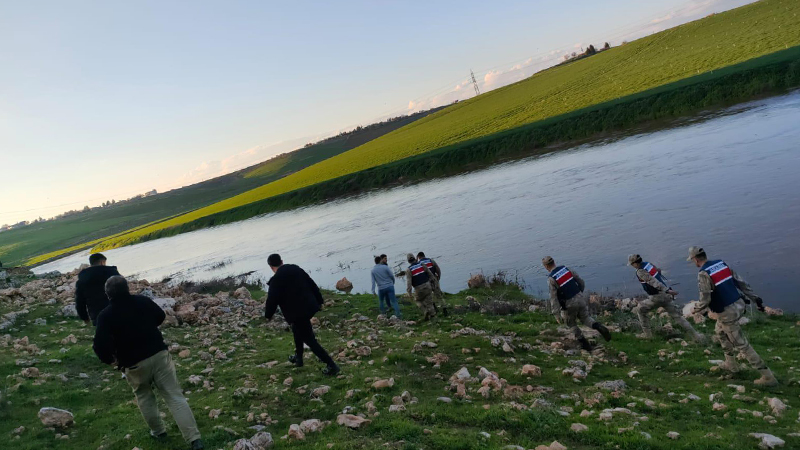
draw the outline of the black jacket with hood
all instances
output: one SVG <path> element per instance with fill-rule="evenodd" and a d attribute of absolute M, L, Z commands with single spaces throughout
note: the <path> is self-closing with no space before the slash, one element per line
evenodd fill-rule
<path fill-rule="evenodd" d="M 75 300 L 75 307 L 80 318 L 85 321 L 90 319 L 95 325 L 98 314 L 110 303 L 105 292 L 105 284 L 108 279 L 113 276 L 120 275 L 115 266 L 109 266 L 97 265 L 88 267 L 80 272 L 76 283 Z"/>
<path fill-rule="evenodd" d="M 103 363 L 110 364 L 116 360 L 119 367 L 124 368 L 130 368 L 142 361 L 168 348 L 158 327 L 159 327 L 166 317 L 165 312 L 157 304 L 147 297 L 139 295 L 127 295 L 117 299 L 113 299 L 108 306 L 98 315 L 93 347 L 96 354 Z"/>
<path fill-rule="evenodd" d="M 280 267 L 268 283 L 269 288 L 265 308 L 265 317 L 271 320 L 279 305 L 287 322 L 291 324 L 300 320 L 309 319 L 314 316 L 324 302 L 322 295 L 317 285 L 305 271 L 298 266 L 291 264 L 285 264 Z"/>

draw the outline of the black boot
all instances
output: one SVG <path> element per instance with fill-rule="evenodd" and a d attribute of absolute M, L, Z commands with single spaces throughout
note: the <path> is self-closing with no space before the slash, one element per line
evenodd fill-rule
<path fill-rule="evenodd" d="M 593 348 L 589 341 L 583 336 L 582 336 L 578 338 L 578 341 L 581 345 L 582 349 L 587 351 L 590 352 L 594 349 Z"/>
<path fill-rule="evenodd" d="M 598 322 L 595 322 L 592 326 L 592 328 L 598 331 L 603 337 L 606 341 L 610 341 L 611 339 L 611 334 L 609 330 L 603 325 Z"/>
<path fill-rule="evenodd" d="M 324 375 L 330 376 L 334 376 L 338 375 L 340 371 L 340 367 L 339 366 L 334 364 L 335 365 L 330 365 L 328 366 L 322 371 Z"/>
<path fill-rule="evenodd" d="M 289 356 L 288 361 L 293 364 L 297 367 L 301 367 L 304 365 L 303 360 L 304 359 L 296 354 L 294 354 Z"/>
<path fill-rule="evenodd" d="M 203 443 L 202 440 L 198 439 L 191 443 L 191 450 L 204 450 L 205 448 Z"/>

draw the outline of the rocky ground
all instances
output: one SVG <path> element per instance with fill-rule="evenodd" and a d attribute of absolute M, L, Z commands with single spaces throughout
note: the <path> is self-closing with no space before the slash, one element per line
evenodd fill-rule
<path fill-rule="evenodd" d="M 318 448 L 349 449 L 613 449 L 684 448 L 689 449 L 800 448 L 798 416 L 798 317 L 775 311 L 748 315 L 745 329 L 755 347 L 769 363 L 782 383 L 775 389 L 756 389 L 751 382 L 759 375 L 752 369 L 733 375 L 721 373 L 713 363 L 723 357 L 718 345 L 701 346 L 686 340 L 657 312 L 652 321 L 661 329 L 653 341 L 636 340 L 637 325 L 630 311 L 634 300 L 593 297 L 592 306 L 597 316 L 617 333 L 591 353 L 579 350 L 536 300 L 505 283 L 472 283 L 473 288 L 446 298 L 454 307 L 450 316 L 421 324 L 416 307 L 404 301 L 404 320 L 379 316 L 374 296 L 325 293 L 326 306 L 314 322 L 321 341 L 344 369 L 336 379 L 320 375 L 321 365 L 309 353 L 305 367 L 297 369 L 285 362 L 294 344 L 284 321 L 263 322 L 261 289 L 244 287 L 213 293 L 192 293 L 183 288 L 140 280 L 131 282 L 132 290 L 151 296 L 169 313 L 163 331 L 208 449 Z M 0 296 L 0 444 L 3 449 L 38 449 L 53 446 L 65 449 L 183 449 L 180 433 L 167 415 L 170 437 L 164 443 L 151 439 L 139 414 L 132 393 L 119 372 L 98 362 L 91 349 L 92 329 L 76 319 L 73 304 L 75 273 L 34 278 L 23 271 L 6 276 Z M 697 317 L 697 328 L 710 336 L 714 324 Z"/>

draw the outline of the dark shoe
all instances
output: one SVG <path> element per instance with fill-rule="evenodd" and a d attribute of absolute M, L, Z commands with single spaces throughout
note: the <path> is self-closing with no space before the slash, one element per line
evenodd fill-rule
<path fill-rule="evenodd" d="M 582 349 L 587 351 L 590 352 L 593 350 L 593 346 L 590 343 L 586 338 L 582 336 L 583 337 L 578 338 L 578 340 L 581 345 Z"/>
<path fill-rule="evenodd" d="M 610 341 L 611 339 L 611 334 L 609 330 L 603 325 L 597 322 L 593 324 L 592 328 L 598 331 L 603 337 L 606 341 Z"/>
<path fill-rule="evenodd" d="M 205 448 L 203 443 L 201 439 L 197 439 L 191 443 L 191 450 L 204 450 Z"/>
<path fill-rule="evenodd" d="M 340 368 L 337 364 L 332 366 L 328 366 L 324 369 L 322 371 L 323 374 L 327 376 L 335 376 L 339 374 L 340 372 Z"/>
<path fill-rule="evenodd" d="M 298 355 L 297 354 L 293 354 L 288 357 L 288 361 L 293 364 L 297 367 L 301 367 L 304 365 L 302 357 L 298 357 Z"/>
<path fill-rule="evenodd" d="M 153 434 L 151 431 L 151 436 L 155 439 L 159 440 L 163 440 L 167 438 L 167 436 L 168 436 L 166 431 L 163 432 L 159 434 Z"/>
<path fill-rule="evenodd" d="M 443 308 L 442 311 L 443 316 L 447 317 L 449 315 L 448 310 L 447 308 Z"/>

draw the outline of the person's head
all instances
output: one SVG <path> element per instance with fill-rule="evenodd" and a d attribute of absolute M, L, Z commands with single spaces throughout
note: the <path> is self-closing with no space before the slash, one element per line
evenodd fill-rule
<path fill-rule="evenodd" d="M 424 253 L 424 252 L 419 251 L 421 252 L 418 252 L 417 257 L 419 259 L 424 259 L 426 257 Z"/>
<path fill-rule="evenodd" d="M 542 259 L 542 263 L 545 268 L 549 271 L 551 271 L 556 267 L 554 259 L 550 256 L 547 256 Z"/>
<path fill-rule="evenodd" d="M 380 255 L 381 263 L 387 265 L 388 265 L 388 257 L 386 254 L 382 254 Z"/>
<path fill-rule="evenodd" d="M 105 284 L 105 290 L 106 294 L 110 300 L 114 300 L 119 299 L 126 297 L 130 295 L 129 288 L 127 281 L 125 278 L 119 275 L 110 277 Z"/>
<path fill-rule="evenodd" d="M 414 262 L 415 264 L 416 260 L 415 256 L 411 253 L 407 254 L 407 258 L 406 256 L 408 262 L 413 264 Z"/>
<path fill-rule="evenodd" d="M 267 260 L 268 264 L 274 273 L 278 270 L 279 267 L 283 265 L 283 262 L 279 254 L 270 254 Z"/>
<path fill-rule="evenodd" d="M 641 265 L 643 261 L 641 256 L 638 254 L 630 254 L 628 258 L 628 265 L 629 265 L 637 269 L 641 268 Z"/>
<path fill-rule="evenodd" d="M 382 257 L 380 256 L 375 256 L 374 261 L 376 265 L 381 264 L 382 260 Z"/>
<path fill-rule="evenodd" d="M 91 255 L 90 254 L 89 261 L 90 265 L 93 266 L 105 266 L 106 264 L 107 259 L 103 254 L 99 253 L 95 253 Z"/>
<path fill-rule="evenodd" d="M 698 246 L 693 246 L 689 248 L 689 255 L 686 261 L 692 262 L 698 267 L 702 267 L 707 261 L 707 256 L 703 248 Z"/>

